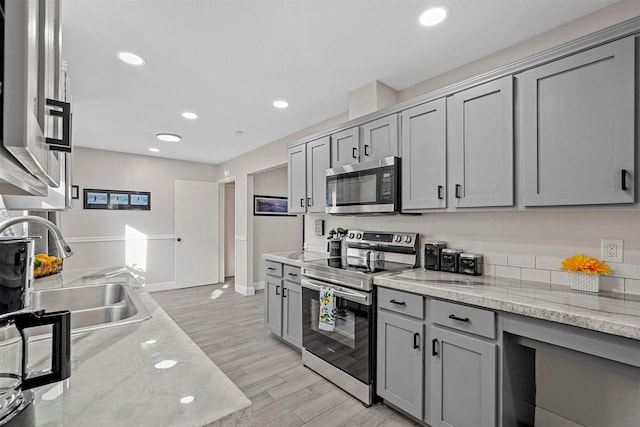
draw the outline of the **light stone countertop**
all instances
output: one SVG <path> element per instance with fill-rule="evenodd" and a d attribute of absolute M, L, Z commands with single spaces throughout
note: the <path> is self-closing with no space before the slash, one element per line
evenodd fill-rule
<path fill-rule="evenodd" d="M 566 286 L 489 276 L 472 276 L 417 269 L 377 276 L 373 279 L 375 285 L 473 305 L 555 322 L 634 339 L 640 340 L 640 296 L 636 295 L 608 292 L 594 293 L 575 291 Z"/>
<path fill-rule="evenodd" d="M 328 258 L 328 254 L 322 252 L 300 251 L 296 251 L 292 252 L 263 253 L 262 258 L 266 260 L 282 263 L 299 267 L 301 267 L 303 262 L 307 262 L 322 259 Z"/>
<path fill-rule="evenodd" d="M 221 426 L 252 425 L 251 402 L 161 308 L 144 289 L 144 283 L 133 271 L 123 267 L 113 269 L 72 271 L 40 279 L 35 282 L 36 290 L 114 282 L 131 284 L 151 315 L 149 319 L 133 324 L 112 326 L 88 332 L 71 333 L 71 377 L 67 380 L 35 389 L 37 426 L 93 427 L 108 426 Z M 30 343 L 30 355 L 50 354 L 50 338 Z M 175 361 L 175 366 L 160 370 L 154 366 L 163 361 Z"/>

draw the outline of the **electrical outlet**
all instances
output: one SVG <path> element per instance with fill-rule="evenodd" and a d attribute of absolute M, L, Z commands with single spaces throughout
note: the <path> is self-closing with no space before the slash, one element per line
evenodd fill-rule
<path fill-rule="evenodd" d="M 601 260 L 613 263 L 623 263 L 623 240 L 611 239 L 601 239 Z"/>

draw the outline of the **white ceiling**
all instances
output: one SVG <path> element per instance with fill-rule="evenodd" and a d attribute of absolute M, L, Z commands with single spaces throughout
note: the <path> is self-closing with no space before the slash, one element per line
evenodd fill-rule
<path fill-rule="evenodd" d="M 398 91 L 615 3 L 609 0 L 173 0 L 62 0 L 63 58 L 69 63 L 74 113 L 74 145 L 209 163 L 220 163 L 348 110 L 348 93 L 377 79 Z M 449 19 L 436 28 L 421 27 L 417 21 L 419 14 L 432 4 L 446 4 L 451 11 Z M 132 51 L 146 58 L 146 65 L 136 68 L 118 61 L 117 52 Z M 177 133 L 184 138 L 178 143 L 160 142 L 154 137 L 159 132 Z M 276 110 L 271 103 L 281 97 L 291 104 L 287 110 Z M 192 122 L 181 117 L 182 111 L 196 111 L 200 118 Z M 149 153 L 148 147 L 159 147 L 160 153 Z"/>

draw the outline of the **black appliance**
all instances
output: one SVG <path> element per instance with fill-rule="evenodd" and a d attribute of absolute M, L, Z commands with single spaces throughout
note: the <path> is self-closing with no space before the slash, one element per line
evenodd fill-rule
<path fill-rule="evenodd" d="M 443 241 L 425 241 L 424 267 L 424 268 L 430 270 L 441 270 L 441 265 L 440 261 L 442 249 L 447 247 L 447 243 Z"/>
<path fill-rule="evenodd" d="M 33 393 L 27 390 L 66 379 L 70 377 L 70 324 L 71 316 L 69 311 L 62 311 L 47 313 L 43 311 L 29 311 L 32 289 L 34 261 L 34 241 L 30 238 L 0 238 L 0 425 L 26 427 L 35 426 L 35 413 L 33 405 Z M 27 329 L 51 324 L 51 365 L 49 369 L 36 373 L 28 370 L 28 340 L 25 334 Z"/>
<path fill-rule="evenodd" d="M 326 169 L 326 212 L 332 214 L 381 213 L 398 213 L 400 209 L 400 159 L 396 157 L 389 157 L 383 159 Z"/>
<path fill-rule="evenodd" d="M 373 280 L 376 275 L 417 267 L 419 235 L 415 233 L 369 232 L 351 230 L 345 240 L 347 257 L 335 257 L 302 263 L 303 364 L 317 372 L 369 406 L 373 401 L 375 390 L 375 295 L 373 291 Z M 333 332 L 319 329 L 320 292 L 326 288 L 334 290 L 335 326 Z"/>

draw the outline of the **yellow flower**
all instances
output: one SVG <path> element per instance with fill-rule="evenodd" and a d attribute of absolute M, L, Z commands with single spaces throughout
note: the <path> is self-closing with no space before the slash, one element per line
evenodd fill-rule
<path fill-rule="evenodd" d="M 587 274 L 601 274 L 605 275 L 610 274 L 610 269 L 608 265 L 594 258 L 581 254 L 577 254 L 562 261 L 561 269 L 572 272 L 581 272 Z"/>

